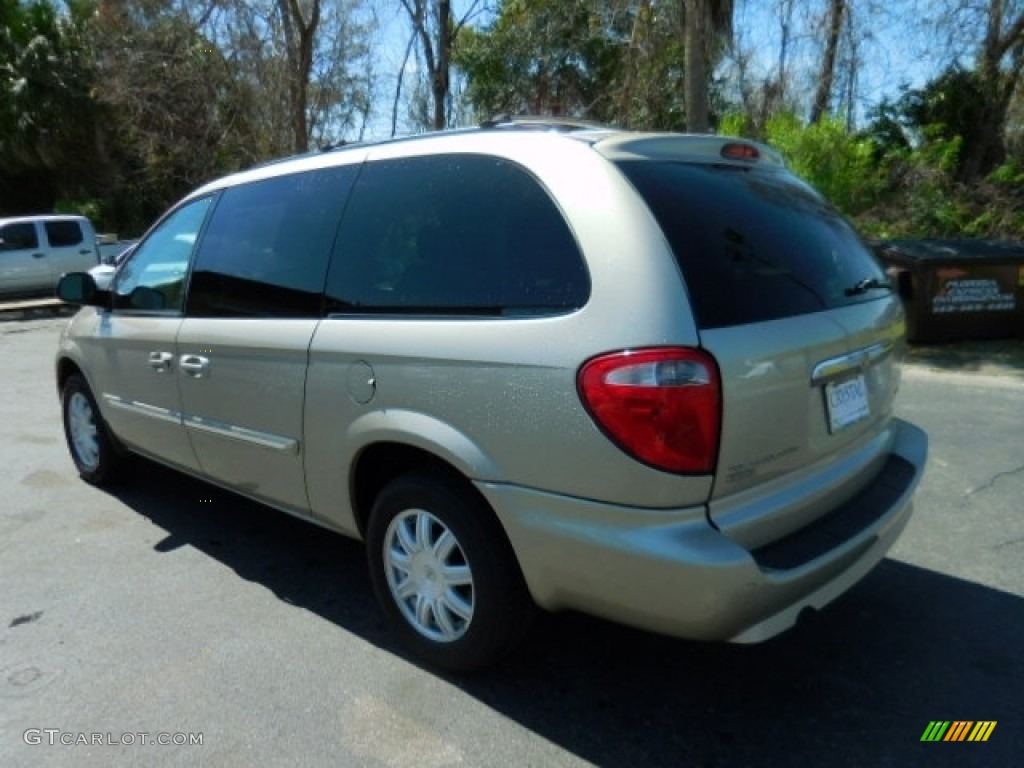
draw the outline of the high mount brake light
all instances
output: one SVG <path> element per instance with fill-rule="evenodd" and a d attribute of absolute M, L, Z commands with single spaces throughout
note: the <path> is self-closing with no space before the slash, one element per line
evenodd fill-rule
<path fill-rule="evenodd" d="M 712 472 L 717 459 L 721 422 L 721 388 L 717 366 L 713 358 L 702 350 L 678 347 L 665 347 L 604 354 L 588 361 L 578 370 L 577 385 L 581 399 L 594 421 L 613 442 L 631 456 L 658 469 L 681 474 L 707 474 Z"/>
<path fill-rule="evenodd" d="M 725 144 L 720 151 L 720 155 L 724 158 L 728 159 L 750 161 L 756 161 L 760 159 L 760 153 L 756 146 L 744 143 L 733 142 Z"/>

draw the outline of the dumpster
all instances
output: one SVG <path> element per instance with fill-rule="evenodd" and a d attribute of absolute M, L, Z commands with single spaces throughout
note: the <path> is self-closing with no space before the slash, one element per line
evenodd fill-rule
<path fill-rule="evenodd" d="M 874 243 L 874 248 L 903 301 L 907 319 L 907 339 L 912 342 L 930 342 L 1013 337 L 1024 337 L 1024 244 L 993 240 L 951 239 L 922 239 L 918 240 L 889 240 Z"/>

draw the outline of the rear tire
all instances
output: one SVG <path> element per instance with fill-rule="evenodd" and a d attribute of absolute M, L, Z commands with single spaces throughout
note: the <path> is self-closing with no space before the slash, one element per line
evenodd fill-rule
<path fill-rule="evenodd" d="M 402 642 L 417 656 L 435 667 L 456 671 L 469 671 L 488 666 L 510 652 L 528 630 L 535 609 L 510 546 L 491 509 L 465 484 L 432 475 L 412 474 L 399 477 L 387 484 L 377 497 L 371 513 L 367 533 L 370 576 L 377 599 L 399 633 Z"/>
<path fill-rule="evenodd" d="M 123 454 L 115 443 L 101 416 L 94 397 L 83 377 L 73 373 L 65 382 L 61 393 L 63 426 L 70 454 L 82 479 L 94 485 L 101 485 L 115 478 L 124 461 Z"/>

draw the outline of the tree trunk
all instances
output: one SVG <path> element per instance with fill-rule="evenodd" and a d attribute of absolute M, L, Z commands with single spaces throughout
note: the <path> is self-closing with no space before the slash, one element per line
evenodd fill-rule
<path fill-rule="evenodd" d="M 978 85 L 985 104 L 981 118 L 981 130 L 976 141 L 965 147 L 965 155 L 960 170 L 960 180 L 969 183 L 988 173 L 1005 160 L 1005 146 L 1004 133 L 1009 106 L 1024 69 L 1024 13 L 1020 13 L 1014 20 L 1004 23 L 1008 8 L 1005 0 L 990 0 L 985 37 L 978 58 Z M 1010 61 L 1005 71 L 1001 65 L 1007 57 Z"/>
<path fill-rule="evenodd" d="M 688 0 L 684 2 L 685 26 L 685 51 L 684 94 L 686 110 L 686 125 L 689 133 L 707 133 L 709 129 L 709 113 L 707 80 L 706 41 L 703 33 L 708 15 L 708 0 Z"/>
<path fill-rule="evenodd" d="M 433 126 L 435 130 L 442 130 L 447 127 L 447 106 L 450 84 L 450 66 L 452 46 L 451 5 L 450 0 L 438 0 L 438 33 L 439 39 L 438 44 L 437 67 L 436 72 L 431 73 L 434 104 Z"/>
<path fill-rule="evenodd" d="M 829 0 L 829 9 L 827 19 L 828 28 L 823 59 L 817 85 L 816 93 L 810 116 L 810 123 L 818 123 L 827 111 L 832 91 L 835 73 L 835 66 L 842 28 L 845 9 L 845 0 Z"/>
<path fill-rule="evenodd" d="M 290 118 L 294 151 L 299 154 L 308 151 L 310 133 L 307 114 L 309 81 L 312 68 L 315 40 L 320 18 L 320 0 L 312 0 L 309 21 L 305 19 L 298 0 L 278 0 L 278 6 L 281 14 L 287 53 Z"/>

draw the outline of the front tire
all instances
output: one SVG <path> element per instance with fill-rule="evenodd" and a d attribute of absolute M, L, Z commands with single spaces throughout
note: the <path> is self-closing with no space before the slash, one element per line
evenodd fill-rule
<path fill-rule="evenodd" d="M 114 442 L 103 420 L 90 389 L 81 374 L 72 374 L 65 382 L 61 393 L 63 426 L 70 454 L 82 479 L 92 484 L 100 485 L 114 479 L 123 462 L 123 457 Z"/>
<path fill-rule="evenodd" d="M 368 525 L 367 540 L 371 581 L 379 603 L 396 627 L 404 644 L 415 654 L 434 666 L 455 671 L 469 671 L 490 665 L 512 650 L 528 629 L 534 607 L 507 539 L 490 509 L 470 487 L 456 481 L 417 473 L 397 478 L 384 487 L 375 502 Z"/>

